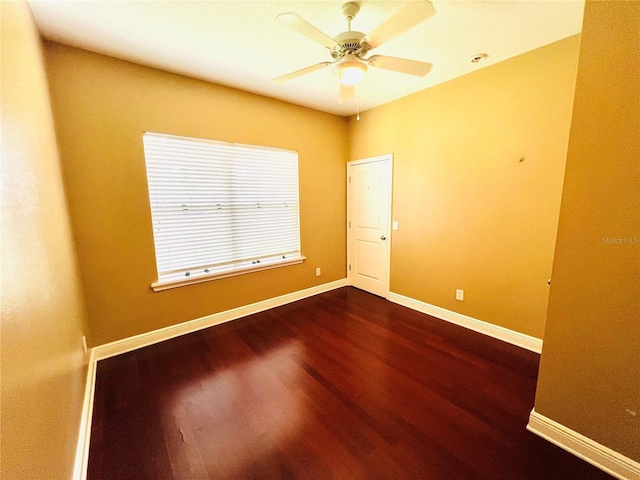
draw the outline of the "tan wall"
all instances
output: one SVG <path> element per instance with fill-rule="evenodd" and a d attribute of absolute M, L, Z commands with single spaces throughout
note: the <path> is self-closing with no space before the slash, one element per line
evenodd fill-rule
<path fill-rule="evenodd" d="M 1 164 L 1 328 L 0 332 L 1 358 L 1 455 L 0 477 L 6 479 L 71 479 L 86 376 L 81 339 L 87 331 L 70 227 L 66 207 L 40 42 L 28 6 L 23 2 L 0 2 L 2 30 L 1 47 L 1 115 L 2 131 Z"/>
<path fill-rule="evenodd" d="M 70 207 L 90 324 L 95 345 L 101 344 L 343 278 L 346 274 L 345 205 L 345 185 L 346 128 L 344 119 L 297 106 L 141 66 L 61 45 L 47 43 L 46 52 L 53 107 Z M 243 275 L 155 293 L 149 287 L 157 279 L 142 139 L 144 131 L 156 132 L 291 149 L 299 152 L 302 252 L 308 259 L 303 264 Z M 315 267 L 322 267 L 322 276 L 315 277 Z"/>
<path fill-rule="evenodd" d="M 640 237 L 640 2 L 613 2 L 587 2 L 585 13 L 574 108 L 548 312 L 535 407 L 536 411 L 578 432 L 635 460 L 640 462 L 640 246 L 637 242 Z M 627 238 L 633 243 L 615 243 L 617 238 Z"/>
<path fill-rule="evenodd" d="M 542 338 L 548 299 L 548 281 L 551 271 L 575 82 L 579 37 L 574 36 L 363 113 L 360 121 L 350 120 L 351 151 L 349 156 L 352 160 L 389 153 L 394 154 L 393 219 L 399 221 L 399 230 L 392 233 L 391 291 L 520 332 Z M 455 288 L 465 289 L 464 302 L 455 301 Z"/>

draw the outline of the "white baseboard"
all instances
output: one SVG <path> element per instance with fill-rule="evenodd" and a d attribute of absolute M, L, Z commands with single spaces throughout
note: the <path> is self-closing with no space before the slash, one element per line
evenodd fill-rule
<path fill-rule="evenodd" d="M 472 330 L 498 339 L 520 347 L 537 353 L 541 353 L 542 347 L 542 340 L 537 338 L 480 320 L 455 312 L 402 295 L 390 292 L 388 296 L 388 300 L 401 305 Z"/>
<path fill-rule="evenodd" d="M 526 428 L 532 432 L 617 478 L 625 480 L 640 480 L 640 463 L 633 460 L 577 432 L 538 413 L 533 409 L 530 415 L 529 422 Z"/>
<path fill-rule="evenodd" d="M 342 279 L 269 299 L 233 309 L 217 313 L 189 321 L 148 332 L 98 346 L 94 348 L 96 360 L 101 360 L 173 338 L 256 313 L 345 286 L 347 286 L 347 279 Z"/>
<path fill-rule="evenodd" d="M 83 404 L 81 414 L 81 418 L 73 474 L 73 480 L 86 480 L 91 431 L 91 427 L 95 388 L 97 362 L 94 353 L 94 349 L 90 349 L 89 354 L 85 390 Z"/>

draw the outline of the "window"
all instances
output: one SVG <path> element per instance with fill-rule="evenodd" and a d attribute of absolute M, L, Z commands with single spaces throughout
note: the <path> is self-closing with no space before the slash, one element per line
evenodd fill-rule
<path fill-rule="evenodd" d="M 143 135 L 156 255 L 158 282 L 152 285 L 154 291 L 247 272 L 302 262 L 299 227 L 298 154 L 292 151 L 149 133 Z"/>

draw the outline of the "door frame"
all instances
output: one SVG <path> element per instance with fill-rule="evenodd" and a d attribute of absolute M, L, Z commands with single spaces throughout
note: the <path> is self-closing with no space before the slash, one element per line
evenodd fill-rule
<path fill-rule="evenodd" d="M 384 298 L 387 299 L 390 292 L 390 278 L 392 218 L 393 176 L 393 153 L 383 155 L 355 160 L 347 162 L 346 167 L 346 178 L 347 208 L 346 215 L 347 259 L 347 280 L 349 285 L 352 285 L 352 279 L 350 267 L 351 263 L 351 254 L 352 248 L 351 230 L 349 225 L 350 221 L 352 205 L 350 185 L 350 167 L 363 164 L 381 162 L 388 162 L 388 173 L 389 177 L 387 194 L 388 198 L 388 208 L 387 229 L 386 236 L 388 240 L 386 243 L 386 265 L 383 266 L 386 268 L 386 276 L 385 293 Z"/>

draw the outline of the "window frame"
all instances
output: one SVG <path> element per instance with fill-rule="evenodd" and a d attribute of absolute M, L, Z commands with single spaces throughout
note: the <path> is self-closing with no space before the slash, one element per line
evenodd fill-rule
<path fill-rule="evenodd" d="M 144 132 L 142 137 L 145 163 L 149 205 L 150 209 L 154 248 L 154 258 L 156 266 L 157 281 L 152 283 L 151 287 L 154 292 L 256 272 L 303 263 L 307 259 L 302 253 L 302 240 L 300 218 L 300 201 L 299 154 L 294 151 L 275 148 L 226 142 L 190 137 L 179 136 L 150 132 Z M 217 271 L 192 275 L 191 272 L 197 269 L 205 269 L 208 265 L 201 265 L 190 270 L 184 268 L 185 276 L 178 278 L 168 270 L 164 274 L 164 279 L 160 272 L 160 258 L 158 254 L 157 223 L 162 215 L 161 210 L 157 205 L 158 198 L 153 196 L 159 194 L 151 191 L 159 187 L 152 187 L 151 176 L 154 182 L 161 181 L 161 174 L 150 174 L 150 165 L 158 160 L 149 160 L 155 155 L 147 150 L 157 148 L 157 144 L 148 148 L 147 138 L 152 138 L 151 142 L 166 140 L 170 142 L 185 142 L 185 151 L 179 154 L 187 157 L 189 152 L 188 143 L 200 145 L 206 145 L 234 150 L 246 154 L 252 150 L 256 151 L 265 150 L 271 155 L 278 152 L 288 155 L 295 154 L 296 188 L 296 202 L 297 214 L 296 218 L 298 250 L 294 251 L 294 256 L 279 258 L 280 253 L 276 252 L 257 257 L 257 261 L 234 259 L 225 260 L 235 265 L 225 269 L 223 265 L 225 261 L 221 262 L 214 267 Z M 229 182 L 229 193 L 233 198 L 233 192 L 238 192 L 238 185 Z M 207 181 L 211 181 L 213 173 L 201 174 L 206 175 Z M 180 161 L 176 161 L 171 167 L 179 166 Z M 158 169 L 158 163 L 154 163 L 152 168 Z M 234 206 L 230 205 L 232 219 Z M 247 165 L 240 165 L 240 169 L 246 169 Z M 191 229 L 194 225 L 188 225 L 186 229 Z M 193 175 L 191 170 L 187 175 Z M 234 158 L 233 162 L 238 161 Z"/>

